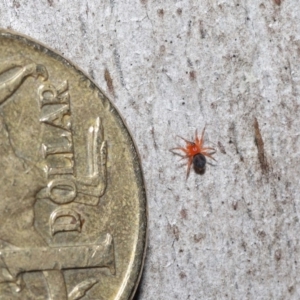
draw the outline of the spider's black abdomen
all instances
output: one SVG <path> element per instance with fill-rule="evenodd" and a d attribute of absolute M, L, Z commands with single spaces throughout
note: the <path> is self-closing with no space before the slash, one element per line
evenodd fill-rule
<path fill-rule="evenodd" d="M 193 165 L 196 172 L 203 172 L 205 168 L 206 163 L 206 159 L 204 155 L 200 153 L 195 155 L 194 154 L 193 161 Z"/>

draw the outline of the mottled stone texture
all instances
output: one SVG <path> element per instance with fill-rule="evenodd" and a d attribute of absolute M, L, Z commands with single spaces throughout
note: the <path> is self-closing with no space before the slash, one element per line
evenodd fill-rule
<path fill-rule="evenodd" d="M 300 252 L 299 235 L 300 121 L 300 8 L 298 0 L 183 0 L 152 1 L 148 0 L 88 0 L 77 1 L 55 0 L 0 0 L 0 26 L 18 31 L 37 39 L 58 51 L 77 64 L 93 78 L 109 97 L 124 117 L 139 149 L 147 185 L 149 206 L 149 242 L 144 272 L 136 300 L 252 299 L 300 299 L 299 274 Z M 206 143 L 216 148 L 216 163 L 207 166 L 205 174 L 199 176 L 192 171 L 189 180 L 185 180 L 185 167 L 180 167 L 183 161 L 169 152 L 170 148 L 183 143 L 176 135 L 190 139 L 197 128 L 200 132 L 206 123 Z"/>

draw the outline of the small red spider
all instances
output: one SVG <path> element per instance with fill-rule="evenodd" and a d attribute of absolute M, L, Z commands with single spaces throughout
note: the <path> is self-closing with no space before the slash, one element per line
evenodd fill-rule
<path fill-rule="evenodd" d="M 203 173 L 205 169 L 206 164 L 206 160 L 205 156 L 206 156 L 214 160 L 216 160 L 211 156 L 215 153 L 215 149 L 210 147 L 203 147 L 204 145 L 204 138 L 205 126 L 202 132 L 201 137 L 202 138 L 198 138 L 197 129 L 195 133 L 195 138 L 194 142 L 189 141 L 181 137 L 180 138 L 184 140 L 186 142 L 186 146 L 185 148 L 181 147 L 172 148 L 171 151 L 175 154 L 188 159 L 187 177 L 185 178 L 188 178 L 190 171 L 190 170 L 192 163 L 194 168 L 197 173 Z M 179 150 L 183 151 L 186 155 L 183 155 L 173 151 L 174 150 Z M 209 152 L 207 151 L 211 150 L 214 152 Z"/>

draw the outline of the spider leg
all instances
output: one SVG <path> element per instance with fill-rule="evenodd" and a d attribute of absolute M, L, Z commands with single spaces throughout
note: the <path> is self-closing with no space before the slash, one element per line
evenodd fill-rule
<path fill-rule="evenodd" d="M 179 153 L 173 152 L 172 151 L 173 154 L 178 156 L 182 158 L 178 161 L 180 161 L 187 158 L 189 157 L 187 155 L 183 155 Z"/>
<path fill-rule="evenodd" d="M 187 158 L 187 156 L 182 155 L 178 153 L 173 152 L 175 153 L 172 154 L 179 156 L 181 159 L 179 161 L 183 159 Z"/>
<path fill-rule="evenodd" d="M 188 165 L 186 179 L 187 180 L 189 176 L 191 167 L 193 161 L 193 157 L 190 157 L 188 161 Z"/>
<path fill-rule="evenodd" d="M 183 163 L 181 164 L 178 165 L 179 168 L 186 167 L 186 163 Z"/>
<path fill-rule="evenodd" d="M 182 161 L 180 160 L 188 158 L 190 157 L 187 155 L 183 156 L 185 155 L 178 155 L 182 158 L 178 161 Z"/>
<path fill-rule="evenodd" d="M 213 157 L 212 156 L 215 152 L 212 153 L 202 152 L 202 154 L 214 160 L 215 161 L 217 160 Z"/>
<path fill-rule="evenodd" d="M 204 135 L 206 127 L 206 124 L 202 131 L 201 138 L 199 143 L 200 147 L 202 147 L 204 140 Z"/>
<path fill-rule="evenodd" d="M 195 131 L 195 142 L 198 146 L 200 140 L 199 139 L 197 129 Z"/>
<path fill-rule="evenodd" d="M 187 140 L 186 139 L 182 137 L 177 135 L 177 137 L 181 138 L 183 140 L 188 144 L 192 144 L 192 142 Z"/>
<path fill-rule="evenodd" d="M 174 147 L 176 148 L 172 148 L 168 150 L 174 154 L 179 155 L 181 155 L 174 151 L 175 150 L 180 150 L 184 152 L 186 154 L 188 154 L 187 150 L 185 148 L 179 147 Z"/>
<path fill-rule="evenodd" d="M 217 165 L 214 163 L 213 163 L 207 161 L 207 164 L 214 167 Z"/>
<path fill-rule="evenodd" d="M 214 148 L 208 147 L 202 148 L 203 151 L 209 150 L 213 150 L 215 154 L 216 150 Z"/>

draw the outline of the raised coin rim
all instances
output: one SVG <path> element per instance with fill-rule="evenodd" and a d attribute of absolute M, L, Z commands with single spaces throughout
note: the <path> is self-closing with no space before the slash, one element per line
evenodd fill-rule
<path fill-rule="evenodd" d="M 118 110 L 110 99 L 99 87 L 92 78 L 88 75 L 79 67 L 66 58 L 57 51 L 34 39 L 24 34 L 19 33 L 9 29 L 4 29 L 0 28 L 0 38 L 4 37 L 19 41 L 33 48 L 42 52 L 46 55 L 48 55 L 59 61 L 68 68 L 72 68 L 82 76 L 86 77 L 92 84 L 101 94 L 101 97 L 105 98 L 110 104 L 112 108 L 109 112 L 115 115 L 113 116 L 120 121 L 117 123 L 122 126 L 121 130 L 127 131 L 131 145 L 136 153 L 137 154 L 133 161 L 134 167 L 134 172 L 136 176 L 138 185 L 140 187 L 139 204 L 139 229 L 137 243 L 135 246 L 135 250 L 138 255 L 134 255 L 134 260 L 132 263 L 132 269 L 126 283 L 126 285 L 123 289 L 118 291 L 117 296 L 114 300 L 132 300 L 134 296 L 141 278 L 146 254 L 148 239 L 148 217 L 147 196 L 140 155 L 137 149 L 137 147 L 133 139 L 130 131 L 125 121 Z"/>

